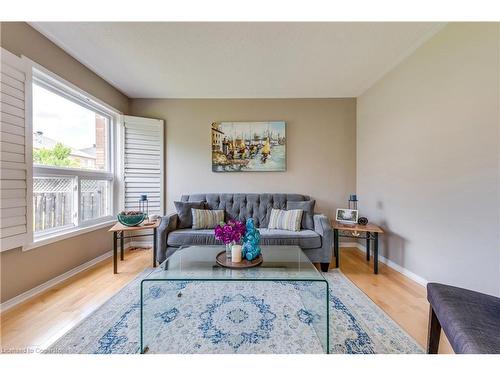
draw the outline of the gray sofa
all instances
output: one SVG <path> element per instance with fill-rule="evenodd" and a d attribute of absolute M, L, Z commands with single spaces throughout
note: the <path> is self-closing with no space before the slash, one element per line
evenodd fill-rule
<path fill-rule="evenodd" d="M 261 235 L 261 245 L 299 245 L 312 262 L 321 263 L 321 269 L 326 272 L 332 257 L 333 231 L 328 218 L 321 214 L 314 214 L 313 219 L 314 223 L 313 230 L 301 228 L 300 232 L 295 232 L 272 229 L 267 229 L 271 208 L 287 209 L 287 201 L 309 201 L 310 197 L 297 194 L 280 194 L 264 193 L 260 194 L 240 193 L 226 193 L 222 194 L 199 194 L 183 195 L 180 201 L 189 202 L 204 201 L 207 209 L 225 209 L 225 220 L 233 219 L 245 222 L 247 218 L 253 218 L 255 225 L 259 228 Z M 181 246 L 198 245 L 213 245 L 220 243 L 215 240 L 213 229 L 202 230 L 189 228 L 179 229 L 177 214 L 171 214 L 162 218 L 158 233 L 157 260 L 162 262 Z"/>

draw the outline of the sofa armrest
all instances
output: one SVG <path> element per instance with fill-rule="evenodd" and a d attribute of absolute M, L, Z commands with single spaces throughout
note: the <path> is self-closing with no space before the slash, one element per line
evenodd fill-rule
<path fill-rule="evenodd" d="M 326 215 L 320 214 L 316 214 L 313 216 L 314 224 L 314 231 L 318 233 L 321 237 L 322 249 L 322 262 L 329 263 L 332 257 L 333 239 L 334 235 L 332 226 L 329 219 Z"/>
<path fill-rule="evenodd" d="M 323 236 L 329 232 L 330 230 L 333 234 L 333 230 L 330 221 L 326 215 L 320 214 L 314 214 L 313 218 L 314 222 L 314 231 Z"/>
<path fill-rule="evenodd" d="M 157 258 L 157 260 L 161 263 L 166 259 L 167 245 L 167 238 L 169 233 L 177 229 L 178 217 L 179 216 L 175 213 L 162 217 L 158 230 Z"/>

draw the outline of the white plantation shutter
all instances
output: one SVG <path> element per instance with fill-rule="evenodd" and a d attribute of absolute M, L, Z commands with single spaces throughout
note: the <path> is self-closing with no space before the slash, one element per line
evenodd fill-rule
<path fill-rule="evenodd" d="M 32 224 L 30 226 L 32 181 L 31 174 L 31 162 L 32 154 L 31 147 L 30 112 L 28 103 L 31 92 L 31 76 L 24 67 L 24 60 L 1 48 L 0 63 L 1 78 L 0 83 L 0 232 L 0 251 L 6 250 L 24 245 L 31 242 Z"/>
<path fill-rule="evenodd" d="M 164 144 L 164 122 L 161 120 L 130 116 L 124 116 L 123 149 L 123 172 L 124 190 L 123 194 L 124 198 L 123 206 L 126 211 L 138 209 L 138 204 L 141 194 L 147 194 L 149 203 L 149 215 L 153 214 L 164 215 L 164 179 L 163 174 Z"/>

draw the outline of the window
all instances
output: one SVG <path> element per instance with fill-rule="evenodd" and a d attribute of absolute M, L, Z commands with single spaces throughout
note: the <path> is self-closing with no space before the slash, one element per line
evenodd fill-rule
<path fill-rule="evenodd" d="M 112 218 L 113 210 L 113 175 L 112 134 L 114 114 L 81 94 L 44 73 L 34 70 L 32 91 L 33 135 L 33 225 L 35 240 L 58 233 L 106 221 Z"/>

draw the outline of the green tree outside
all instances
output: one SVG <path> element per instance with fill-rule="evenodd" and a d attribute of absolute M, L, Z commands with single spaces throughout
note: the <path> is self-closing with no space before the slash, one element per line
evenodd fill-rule
<path fill-rule="evenodd" d="M 33 150 L 33 159 L 34 163 L 42 165 L 58 166 L 65 167 L 79 167 L 80 165 L 79 161 L 71 158 L 70 156 L 71 148 L 65 146 L 61 143 L 57 143 L 53 149 L 42 148 L 38 150 Z"/>

